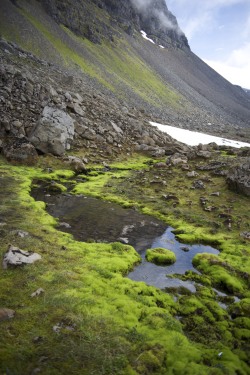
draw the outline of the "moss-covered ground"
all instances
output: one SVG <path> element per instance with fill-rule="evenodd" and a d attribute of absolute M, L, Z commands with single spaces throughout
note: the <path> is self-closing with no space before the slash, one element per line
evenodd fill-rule
<path fill-rule="evenodd" d="M 111 171 L 105 172 L 98 167 L 92 168 L 85 182 L 76 183 L 74 173 L 65 169 L 58 159 L 41 158 L 37 167 L 13 166 L 0 159 L 0 220 L 1 224 L 0 251 L 3 257 L 10 243 L 23 249 L 39 253 L 43 258 L 34 264 L 0 271 L 0 293 L 1 307 L 13 309 L 16 313 L 13 319 L 0 322 L 0 372 L 4 374 L 164 374 L 229 374 L 250 374 L 249 352 L 250 312 L 249 273 L 249 244 L 239 234 L 249 228 L 248 199 L 228 191 L 223 177 L 207 176 L 208 172 L 199 172 L 203 179 L 207 179 L 205 192 L 191 189 L 192 182 L 185 177 L 185 173 L 179 167 L 156 169 L 153 161 L 136 156 L 132 159 L 111 165 Z M 159 217 L 174 226 L 180 239 L 191 242 L 207 242 L 216 244 L 221 251 L 219 256 L 202 254 L 195 257 L 194 264 L 202 274 L 188 273 L 182 277 L 195 281 L 197 292 L 193 294 L 177 290 L 165 292 L 140 282 L 134 282 L 124 276 L 141 260 L 132 247 L 118 243 L 105 244 L 77 242 L 68 234 L 55 230 L 56 220 L 47 214 L 44 203 L 35 201 L 29 194 L 34 179 L 46 179 L 64 185 L 69 179 L 76 184 L 73 192 L 88 194 L 120 203 Z M 200 195 L 208 197 L 208 204 L 216 206 L 218 211 L 205 211 L 200 202 Z M 218 215 L 229 210 L 233 219 L 231 229 Z M 45 292 L 35 298 L 30 295 L 40 287 Z M 29 236 L 19 237 L 16 230 L 28 232 Z M 220 190 L 220 197 L 209 195 Z M 172 194 L 177 197 L 173 200 L 165 199 Z M 214 288 L 227 293 L 218 295 Z M 53 173 L 43 166 L 54 168 Z M 227 304 L 227 309 L 221 307 L 223 303 Z"/>

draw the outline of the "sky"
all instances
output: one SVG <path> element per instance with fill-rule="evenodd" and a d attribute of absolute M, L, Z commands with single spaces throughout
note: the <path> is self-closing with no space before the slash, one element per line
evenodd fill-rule
<path fill-rule="evenodd" d="M 250 0 L 166 0 L 168 9 L 176 16 L 178 23 L 180 27 L 187 37 L 192 51 L 219 73 L 232 83 L 250 89 Z"/>

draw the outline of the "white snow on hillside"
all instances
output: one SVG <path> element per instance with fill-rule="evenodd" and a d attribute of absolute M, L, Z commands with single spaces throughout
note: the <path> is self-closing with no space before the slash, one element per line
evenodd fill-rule
<path fill-rule="evenodd" d="M 195 146 L 199 144 L 208 144 L 214 142 L 218 145 L 224 145 L 233 147 L 237 148 L 246 147 L 250 147 L 249 143 L 231 140 L 224 138 L 214 136 L 203 133 L 187 130 L 153 122 L 149 122 L 154 126 L 155 126 L 160 130 L 168 134 L 176 140 L 191 146 Z"/>
<path fill-rule="evenodd" d="M 149 41 L 154 44 L 156 43 L 152 40 L 153 39 L 148 38 L 146 32 L 145 33 L 142 29 L 140 32 L 141 32 L 143 38 Z"/>

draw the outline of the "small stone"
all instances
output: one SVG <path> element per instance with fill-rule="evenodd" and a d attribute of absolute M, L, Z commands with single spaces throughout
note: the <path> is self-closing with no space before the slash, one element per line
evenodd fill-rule
<path fill-rule="evenodd" d="M 71 225 L 65 222 L 60 222 L 59 225 L 60 227 L 64 227 L 68 229 L 72 228 L 71 227 Z"/>
<path fill-rule="evenodd" d="M 209 195 L 211 196 L 220 196 L 220 192 L 214 192 Z"/>
<path fill-rule="evenodd" d="M 199 174 L 195 171 L 191 171 L 187 173 L 187 177 L 189 177 L 190 178 L 199 176 Z"/>
<path fill-rule="evenodd" d="M 197 181 L 194 181 L 192 188 L 195 189 L 205 189 L 205 187 L 204 183 L 200 180 L 195 180 Z"/>
<path fill-rule="evenodd" d="M 45 292 L 43 288 L 38 288 L 36 291 L 31 294 L 31 296 L 32 298 L 40 295 L 44 293 Z"/>
<path fill-rule="evenodd" d="M 57 323 L 54 327 L 53 325 L 53 330 L 55 333 L 59 333 L 62 327 L 60 323 Z"/>
<path fill-rule="evenodd" d="M 15 314 L 15 311 L 11 309 L 5 308 L 0 308 L 0 322 L 6 320 L 13 318 Z"/>

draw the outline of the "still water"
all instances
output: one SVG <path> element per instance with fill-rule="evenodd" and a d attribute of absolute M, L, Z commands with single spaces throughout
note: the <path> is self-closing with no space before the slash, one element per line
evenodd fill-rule
<path fill-rule="evenodd" d="M 163 222 L 150 216 L 142 214 L 134 209 L 125 209 L 116 204 L 85 196 L 76 196 L 68 194 L 60 194 L 50 195 L 43 187 L 33 189 L 32 196 L 37 200 L 45 201 L 48 213 L 58 219 L 58 229 L 73 234 L 74 238 L 80 241 L 113 242 L 119 241 L 133 246 L 142 257 L 142 262 L 127 276 L 133 280 L 142 281 L 159 288 L 184 286 L 195 293 L 195 287 L 193 283 L 189 281 L 182 281 L 177 278 L 169 278 L 168 275 L 179 274 L 183 274 L 190 269 L 196 272 L 192 264 L 192 260 L 195 254 L 206 252 L 218 255 L 219 251 L 209 246 L 199 245 L 186 245 L 177 241 L 174 234 L 172 232 L 173 228 L 169 227 Z M 160 266 L 150 263 L 145 260 L 146 249 L 158 247 L 166 248 L 175 252 L 177 260 L 175 264 L 168 266 Z"/>

